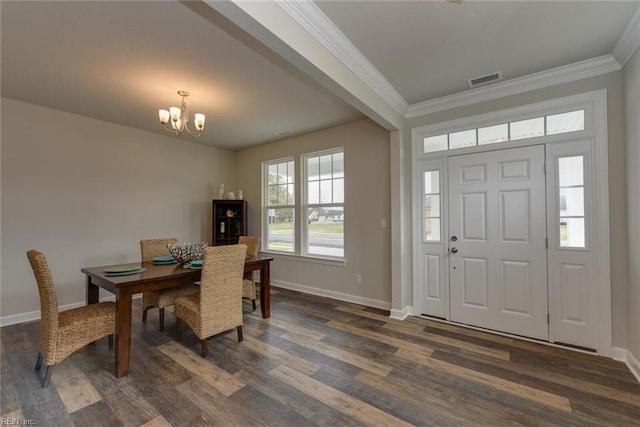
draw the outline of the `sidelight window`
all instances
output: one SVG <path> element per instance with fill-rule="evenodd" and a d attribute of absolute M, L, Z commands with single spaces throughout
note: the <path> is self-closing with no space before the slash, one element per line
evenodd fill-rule
<path fill-rule="evenodd" d="M 585 248 L 585 196 L 584 173 L 584 156 L 580 156 L 562 157 L 558 158 L 559 229 L 559 241 L 561 247 L 581 248 Z"/>
<path fill-rule="evenodd" d="M 441 202 L 440 185 L 440 170 L 424 171 L 424 195 L 423 199 L 424 207 L 424 240 L 437 242 L 441 240 L 441 210 L 440 206 Z"/>

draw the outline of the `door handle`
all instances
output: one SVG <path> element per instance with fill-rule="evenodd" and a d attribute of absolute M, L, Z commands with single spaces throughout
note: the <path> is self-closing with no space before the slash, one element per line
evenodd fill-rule
<path fill-rule="evenodd" d="M 458 251 L 459 250 L 455 247 L 454 247 L 449 250 L 453 253 L 457 253 Z"/>

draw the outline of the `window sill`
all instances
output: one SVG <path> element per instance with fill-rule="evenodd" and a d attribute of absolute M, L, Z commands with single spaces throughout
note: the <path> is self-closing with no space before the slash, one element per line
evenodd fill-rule
<path fill-rule="evenodd" d="M 326 265 L 340 267 L 345 267 L 348 262 L 344 259 L 337 259 L 308 256 L 287 253 L 267 251 L 262 251 L 260 252 L 273 257 L 275 259 L 280 259 L 292 261 L 308 262 L 309 263 Z"/>

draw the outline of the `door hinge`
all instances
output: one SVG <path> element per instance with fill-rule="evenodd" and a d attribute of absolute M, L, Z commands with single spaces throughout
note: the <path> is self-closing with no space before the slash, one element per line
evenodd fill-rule
<path fill-rule="evenodd" d="M 550 324 L 550 313 L 547 313 L 547 323 Z"/>
<path fill-rule="evenodd" d="M 546 176 L 547 172 L 547 165 L 545 162 L 543 165 L 543 172 Z"/>
<path fill-rule="evenodd" d="M 545 248 L 548 249 L 548 238 L 545 238 Z"/>

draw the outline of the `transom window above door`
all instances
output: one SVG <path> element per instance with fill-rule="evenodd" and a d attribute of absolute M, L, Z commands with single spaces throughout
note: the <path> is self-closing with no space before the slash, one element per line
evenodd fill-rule
<path fill-rule="evenodd" d="M 585 109 L 535 117 L 487 126 L 430 136 L 423 137 L 423 153 L 429 153 L 499 143 L 579 131 L 585 130 Z"/>

